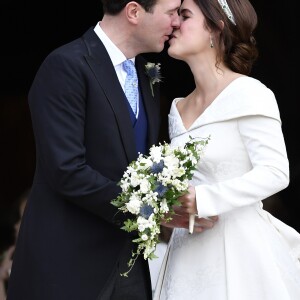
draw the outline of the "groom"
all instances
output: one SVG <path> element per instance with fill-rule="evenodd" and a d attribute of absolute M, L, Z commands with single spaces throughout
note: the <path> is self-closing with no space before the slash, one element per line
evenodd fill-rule
<path fill-rule="evenodd" d="M 159 88 L 157 82 L 153 87 L 153 95 L 145 69 L 146 61 L 138 54 L 149 52 L 160 52 L 173 29 L 179 26 L 178 10 L 181 0 L 140 0 L 136 1 L 102 0 L 104 13 L 103 20 L 79 38 L 53 51 L 45 60 L 40 67 L 29 92 L 29 102 L 36 145 L 36 172 L 19 233 L 9 285 L 7 300 L 121 300 L 151 300 L 151 285 L 147 261 L 140 257 L 127 278 L 119 276 L 128 268 L 126 264 L 130 257 L 132 248 L 132 237 L 120 229 L 123 219 L 111 202 L 121 191 L 117 184 L 130 162 L 137 158 L 138 151 L 147 152 L 150 146 L 158 142 L 160 118 L 159 113 Z M 123 67 L 123 62 L 130 58 L 137 71 L 139 93 L 135 105 L 138 110 L 134 113 L 125 95 L 127 75 Z"/>
<path fill-rule="evenodd" d="M 144 300 L 151 299 L 151 285 L 147 261 L 140 257 L 136 263 L 128 278 L 121 277 L 120 273 L 127 269 L 126 263 L 130 258 L 132 247 L 131 237 L 120 229 L 122 214 L 116 214 L 116 208 L 109 202 L 120 193 L 120 188 L 117 184 L 129 163 L 137 157 L 138 151 L 145 152 L 152 145 L 158 142 L 158 136 L 160 120 L 159 113 L 159 91 L 157 82 L 153 87 L 154 91 L 152 95 L 149 79 L 145 73 L 146 61 L 138 54 L 148 52 L 161 52 L 173 29 L 179 26 L 179 17 L 177 11 L 180 5 L 180 0 L 139 0 L 135 1 L 103 0 L 104 17 L 95 27 L 90 29 L 81 37 L 53 51 L 44 61 L 38 71 L 29 92 L 29 102 L 36 145 L 36 171 L 31 193 L 23 218 L 18 238 L 8 290 L 8 300 L 56 300 L 137 299 Z M 139 92 L 137 105 L 138 111 L 135 115 L 126 98 L 124 91 L 126 72 L 121 65 L 127 59 L 132 59 L 137 71 Z"/>

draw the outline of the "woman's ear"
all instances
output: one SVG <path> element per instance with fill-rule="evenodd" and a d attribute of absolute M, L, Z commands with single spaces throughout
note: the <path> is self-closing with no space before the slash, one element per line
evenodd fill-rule
<path fill-rule="evenodd" d="M 139 15 L 140 13 L 141 6 L 136 2 L 134 1 L 132 1 L 128 3 L 125 8 L 125 12 L 128 20 L 130 23 L 137 24 Z"/>

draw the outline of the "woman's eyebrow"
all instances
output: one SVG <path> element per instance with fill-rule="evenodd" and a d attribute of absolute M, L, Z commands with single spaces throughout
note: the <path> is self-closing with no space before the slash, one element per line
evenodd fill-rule
<path fill-rule="evenodd" d="M 180 8 L 179 10 L 179 14 L 186 13 L 192 13 L 189 9 L 185 8 Z"/>

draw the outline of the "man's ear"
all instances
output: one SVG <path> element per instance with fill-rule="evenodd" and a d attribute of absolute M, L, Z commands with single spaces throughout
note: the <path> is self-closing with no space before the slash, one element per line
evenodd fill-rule
<path fill-rule="evenodd" d="M 141 10 L 141 6 L 136 2 L 134 1 L 132 1 L 128 3 L 125 8 L 125 11 L 128 21 L 133 24 L 137 24 L 138 22 L 138 18 Z"/>

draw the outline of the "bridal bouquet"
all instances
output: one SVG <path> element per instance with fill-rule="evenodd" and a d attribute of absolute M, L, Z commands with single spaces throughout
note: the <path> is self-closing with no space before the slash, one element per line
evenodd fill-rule
<path fill-rule="evenodd" d="M 126 220 L 122 229 L 128 232 L 137 231 L 138 237 L 132 241 L 137 244 L 136 251 L 132 251 L 132 256 L 128 263 L 129 270 L 121 275 L 127 277 L 134 264 L 138 256 L 142 254 L 145 259 L 151 259 L 156 258 L 154 253 L 159 239 L 161 220 L 170 221 L 174 212 L 172 208 L 175 205 L 180 205 L 178 198 L 187 192 L 190 180 L 203 152 L 204 147 L 208 142 L 209 138 L 203 139 L 197 139 L 191 138 L 184 146 L 178 147 L 172 147 L 167 143 L 152 146 L 148 156 L 140 154 L 137 160 L 132 162 L 128 167 L 119 183 L 122 189 L 122 191 L 118 197 L 110 202 L 115 206 L 123 213 L 131 213 L 132 217 Z"/>

